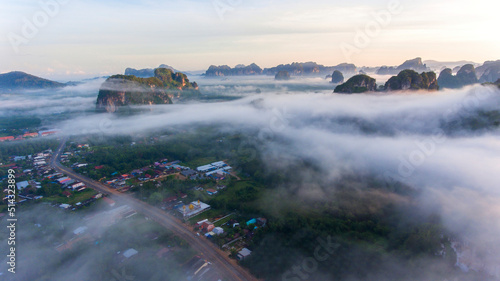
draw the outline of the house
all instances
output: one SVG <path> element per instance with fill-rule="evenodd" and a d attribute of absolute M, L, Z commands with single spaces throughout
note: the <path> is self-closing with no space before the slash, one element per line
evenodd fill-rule
<path fill-rule="evenodd" d="M 29 182 L 27 181 L 24 181 L 16 183 L 17 189 L 20 190 L 21 190 L 27 187 L 28 185 L 29 187 Z"/>
<path fill-rule="evenodd" d="M 185 176 L 186 177 L 190 177 L 197 174 L 198 173 L 194 170 L 190 169 L 182 171 L 181 170 L 181 175 Z"/>
<path fill-rule="evenodd" d="M 214 234 L 219 235 L 224 233 L 224 230 L 220 227 L 215 227 L 212 231 Z"/>
<path fill-rule="evenodd" d="M 80 188 L 80 187 L 84 186 L 84 183 L 80 182 L 76 182 L 78 183 L 74 183 L 68 186 L 68 188 L 69 188 L 73 190 Z"/>
<path fill-rule="evenodd" d="M 218 193 L 218 191 L 213 189 L 207 189 L 208 196 L 209 195 L 214 195 Z"/>
<path fill-rule="evenodd" d="M 129 258 L 139 253 L 138 252 L 138 251 L 132 248 L 129 249 L 124 252 L 123 251 L 123 256 L 128 259 Z"/>
<path fill-rule="evenodd" d="M 63 177 L 59 179 L 56 180 L 61 184 L 64 184 L 70 181 L 71 179 L 67 177 Z"/>
<path fill-rule="evenodd" d="M 200 227 L 203 231 L 208 232 L 212 231 L 215 227 L 211 222 L 206 221 L 202 223 Z"/>
<path fill-rule="evenodd" d="M 257 221 L 255 218 L 252 219 L 246 222 L 247 226 L 253 224 L 255 225 Z"/>
<path fill-rule="evenodd" d="M 257 218 L 257 224 L 261 226 L 265 226 L 267 222 L 267 219 L 265 218 Z"/>
<path fill-rule="evenodd" d="M 208 219 L 204 219 L 204 220 L 197 222 L 197 226 L 201 226 L 203 223 L 208 222 Z"/>
<path fill-rule="evenodd" d="M 238 252 L 237 257 L 237 259 L 241 261 L 242 260 L 243 260 L 249 256 L 251 255 L 251 251 L 249 249 L 245 248 L 242 249 L 242 250 Z"/>

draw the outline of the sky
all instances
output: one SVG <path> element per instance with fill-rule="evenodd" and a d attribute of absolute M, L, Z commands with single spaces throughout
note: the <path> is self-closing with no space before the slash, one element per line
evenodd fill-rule
<path fill-rule="evenodd" d="M 500 38 L 496 35 L 498 2 L 484 0 L 470 1 L 404 1 L 400 0 L 350 1 L 320 0 L 305 1 L 291 0 L 216 0 L 142 1 L 120 0 L 103 1 L 87 0 L 0 0 L 0 73 L 17 70 L 53 79 L 74 79 L 122 73 L 126 67 L 143 68 L 167 64 L 184 71 L 205 70 L 211 65 L 231 65 L 256 63 L 263 68 L 296 61 L 314 61 L 326 65 L 334 65 L 345 62 L 354 63 L 359 66 L 399 65 L 405 60 L 417 57 L 443 61 L 471 60 L 478 63 L 499 59 Z"/>

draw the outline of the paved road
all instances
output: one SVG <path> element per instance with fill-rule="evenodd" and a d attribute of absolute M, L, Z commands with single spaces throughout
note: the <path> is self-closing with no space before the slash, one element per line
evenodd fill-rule
<path fill-rule="evenodd" d="M 161 225 L 185 239 L 195 250 L 200 252 L 215 268 L 221 275 L 224 280 L 258 280 L 241 267 L 233 260 L 229 258 L 227 254 L 219 249 L 212 243 L 203 238 L 196 235 L 183 223 L 178 219 L 158 208 L 148 204 L 127 194 L 120 193 L 112 189 L 101 183 L 79 174 L 75 173 L 72 169 L 62 166 L 58 159 L 65 146 L 66 139 L 63 139 L 62 143 L 54 154 L 50 163 L 53 168 L 59 172 L 63 173 L 72 178 L 85 183 L 88 187 L 96 190 L 104 194 L 110 195 L 117 203 L 126 204 L 141 213 L 157 222 Z"/>

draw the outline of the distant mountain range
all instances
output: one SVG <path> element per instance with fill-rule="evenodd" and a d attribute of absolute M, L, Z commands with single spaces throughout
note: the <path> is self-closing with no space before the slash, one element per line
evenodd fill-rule
<path fill-rule="evenodd" d="M 203 74 L 207 77 L 230 76 L 260 75 L 269 75 L 274 76 L 279 73 L 287 72 L 291 75 L 295 76 L 331 74 L 336 70 L 346 73 L 350 73 L 351 74 L 356 73 L 357 67 L 353 64 L 344 63 L 334 66 L 326 66 L 312 62 L 296 62 L 289 64 L 282 64 L 275 67 L 267 68 L 263 69 L 254 63 L 247 66 L 239 64 L 233 68 L 226 65 L 217 66 L 213 65 Z"/>
<path fill-rule="evenodd" d="M 466 63 L 470 61 L 443 62 L 433 61 L 423 61 L 420 57 L 406 61 L 398 66 L 366 67 L 358 67 L 354 64 L 344 63 L 333 66 L 326 66 L 313 62 L 296 62 L 289 64 L 281 64 L 277 66 L 263 69 L 254 63 L 247 65 L 238 65 L 233 68 L 226 65 L 218 66 L 213 65 L 203 74 L 207 77 L 259 75 L 270 75 L 274 76 L 281 71 L 288 72 L 290 76 L 321 76 L 326 74 L 327 78 L 331 80 L 333 72 L 337 71 L 344 76 L 348 77 L 357 74 L 361 74 L 374 73 L 382 75 L 396 75 L 405 70 L 412 70 L 418 72 L 428 72 L 432 69 L 440 74 L 440 84 L 445 88 L 449 87 L 454 88 L 475 83 L 495 83 L 500 77 L 500 60 L 494 61 L 486 61 L 482 65 L 475 63 Z M 20 90 L 32 90 L 58 88 L 76 85 L 89 81 L 89 79 L 75 82 L 60 83 L 18 71 L 0 74 L 0 91 L 9 92 Z M 125 75 L 132 75 L 139 78 L 148 78 L 155 77 L 155 69 L 168 69 L 175 73 L 180 72 L 170 66 L 163 64 L 156 68 L 137 69 L 129 68 L 125 69 Z M 185 75 L 191 75 L 188 73 L 184 72 Z M 475 74 L 477 82 L 473 77 Z M 339 73 L 335 73 L 340 77 Z M 457 73 L 456 77 L 453 73 Z"/>
<path fill-rule="evenodd" d="M 376 72 L 377 74 L 382 75 L 395 75 L 406 69 L 415 71 L 420 72 L 430 71 L 431 69 L 426 66 L 426 64 L 423 64 L 422 60 L 419 56 L 417 58 L 405 61 L 404 63 L 398 66 L 391 67 L 389 66 L 383 66 L 379 68 Z"/>
<path fill-rule="evenodd" d="M 422 62 L 428 67 L 436 71 L 441 71 L 447 68 L 451 69 L 454 71 L 452 72 L 457 72 L 461 67 L 465 65 L 470 64 L 476 67 L 482 65 L 479 63 L 475 63 L 477 62 L 463 60 L 459 61 L 449 61 L 445 62 L 433 60 L 426 60 Z"/>
<path fill-rule="evenodd" d="M 154 77 L 155 75 L 155 69 L 151 68 L 139 69 L 130 68 L 126 68 L 125 72 L 123 73 L 126 75 L 133 75 L 140 78 L 145 78 Z M 181 71 L 177 70 L 170 66 L 165 64 L 161 64 L 158 68 L 162 68 L 169 69 L 174 72 L 179 72 Z"/>
<path fill-rule="evenodd" d="M 67 84 L 49 80 L 19 71 L 15 71 L 3 74 L 0 74 L 0 90 L 9 92 L 12 91 L 24 89 L 25 90 L 36 90 L 41 89 L 60 88 L 68 85 Z"/>
<path fill-rule="evenodd" d="M 225 76 L 231 76 L 254 75 L 258 75 L 262 74 L 263 70 L 259 66 L 254 63 L 247 66 L 241 64 L 236 66 L 232 68 L 226 65 L 217 66 L 211 65 L 204 75 L 208 77 Z"/>

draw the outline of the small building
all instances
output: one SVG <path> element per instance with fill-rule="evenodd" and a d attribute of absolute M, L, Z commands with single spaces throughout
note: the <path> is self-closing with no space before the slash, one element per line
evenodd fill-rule
<path fill-rule="evenodd" d="M 197 174 L 198 173 L 194 170 L 190 169 L 186 170 L 181 171 L 181 175 L 185 176 L 186 177 L 190 177 Z"/>
<path fill-rule="evenodd" d="M 213 189 L 207 189 L 208 196 L 209 195 L 214 195 L 218 193 L 218 191 Z"/>
<path fill-rule="evenodd" d="M 28 185 L 29 187 L 29 182 L 27 181 L 24 181 L 16 183 L 17 189 L 20 190 L 21 190 L 27 187 Z"/>
<path fill-rule="evenodd" d="M 61 184 L 65 184 L 68 183 L 71 179 L 67 177 L 63 177 L 59 179 L 56 180 Z"/>
<path fill-rule="evenodd" d="M 223 234 L 224 232 L 223 228 L 219 227 L 215 227 L 212 231 L 214 234 L 219 235 Z"/>
<path fill-rule="evenodd" d="M 77 189 L 85 185 L 83 184 L 85 183 L 79 182 L 72 184 L 67 187 L 73 190 Z"/>
<path fill-rule="evenodd" d="M 242 249 L 242 250 L 238 252 L 237 257 L 237 259 L 241 261 L 242 260 L 243 260 L 249 256 L 251 255 L 251 251 L 249 249 L 245 248 Z"/>
<path fill-rule="evenodd" d="M 132 248 L 129 249 L 124 252 L 123 251 L 123 256 L 128 259 L 129 258 L 139 253 L 138 252 L 138 251 Z"/>
<path fill-rule="evenodd" d="M 257 221 L 255 218 L 252 219 L 246 222 L 247 226 L 253 224 L 255 225 Z"/>
<path fill-rule="evenodd" d="M 208 219 L 205 219 L 201 221 L 198 221 L 197 224 L 199 226 L 201 226 L 203 223 L 208 222 Z"/>
<path fill-rule="evenodd" d="M 203 231 L 207 232 L 211 232 L 215 227 L 211 222 L 205 221 L 207 222 L 203 222 L 200 227 Z"/>

